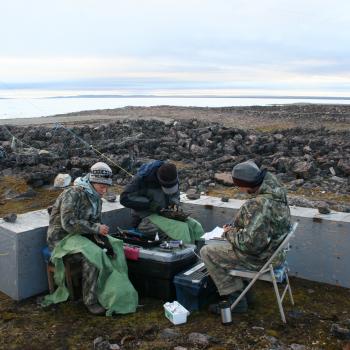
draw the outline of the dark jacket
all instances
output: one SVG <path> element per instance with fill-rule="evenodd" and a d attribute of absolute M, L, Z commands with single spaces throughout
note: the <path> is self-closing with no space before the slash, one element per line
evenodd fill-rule
<path fill-rule="evenodd" d="M 140 221 L 143 218 L 162 209 L 174 204 L 178 205 L 180 201 L 180 195 L 179 191 L 172 195 L 168 195 L 163 192 L 156 174 L 160 165 L 154 167 L 144 176 L 137 174 L 132 180 L 124 189 L 120 196 L 120 203 L 124 206 L 133 210 L 132 214 L 136 220 Z M 138 222 L 134 222 L 134 226 L 137 226 Z"/>

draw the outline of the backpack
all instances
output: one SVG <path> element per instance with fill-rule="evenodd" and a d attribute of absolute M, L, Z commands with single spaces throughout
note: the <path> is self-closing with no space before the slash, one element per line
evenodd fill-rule
<path fill-rule="evenodd" d="M 138 170 L 137 173 L 137 175 L 143 178 L 148 176 L 153 170 L 160 167 L 160 166 L 165 162 L 160 160 L 156 160 L 148 163 L 143 164 Z"/>

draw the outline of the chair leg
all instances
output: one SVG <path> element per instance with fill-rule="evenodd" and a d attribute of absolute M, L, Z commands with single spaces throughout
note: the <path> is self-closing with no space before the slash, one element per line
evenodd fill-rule
<path fill-rule="evenodd" d="M 294 306 L 295 305 L 294 300 L 292 293 L 292 292 L 289 279 L 287 271 L 285 273 L 288 289 L 290 298 L 291 302 L 291 304 Z"/>
<path fill-rule="evenodd" d="M 283 308 L 282 301 L 280 297 L 279 291 L 276 279 L 274 273 L 273 267 L 274 266 L 270 265 L 270 271 L 274 288 L 278 305 L 281 317 L 283 323 L 286 323 L 286 320 Z"/>
<path fill-rule="evenodd" d="M 54 285 L 53 272 L 49 264 L 47 264 L 47 271 L 48 285 L 50 294 L 52 294 L 54 291 Z"/>
<path fill-rule="evenodd" d="M 71 271 L 70 264 L 66 262 L 65 263 L 65 272 L 67 288 L 68 288 L 71 300 L 74 300 L 74 289 L 73 284 Z"/>

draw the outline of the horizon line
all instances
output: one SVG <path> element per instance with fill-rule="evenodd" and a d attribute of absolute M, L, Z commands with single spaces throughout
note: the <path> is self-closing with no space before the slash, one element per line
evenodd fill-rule
<path fill-rule="evenodd" d="M 311 99 L 322 100 L 326 99 L 331 100 L 350 100 L 350 96 L 324 96 L 302 95 L 240 95 L 164 95 L 142 94 L 120 95 L 122 94 L 107 94 L 103 95 L 95 94 L 81 94 L 77 95 L 70 95 L 64 96 L 64 95 L 41 97 L 31 97 L 31 99 L 62 99 L 85 98 L 149 98 L 220 98 L 225 99 L 230 98 L 234 99 L 238 98 L 245 99 L 251 98 L 258 99 L 258 98 L 265 99 Z M 19 99 L 24 97 L 0 97 L 0 99 Z"/>

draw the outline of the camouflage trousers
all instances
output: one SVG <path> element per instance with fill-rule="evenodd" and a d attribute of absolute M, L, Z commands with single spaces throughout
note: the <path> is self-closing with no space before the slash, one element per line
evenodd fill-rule
<path fill-rule="evenodd" d="M 99 271 L 96 267 L 92 264 L 81 254 L 74 254 L 65 257 L 65 260 L 71 263 L 76 264 L 81 264 L 82 272 L 82 287 L 83 301 L 85 305 L 92 305 L 98 303 L 98 299 L 96 294 L 97 286 L 97 282 Z"/>
<path fill-rule="evenodd" d="M 229 271 L 237 267 L 242 267 L 239 262 L 238 258 L 232 248 L 231 243 L 225 243 L 206 245 L 200 250 L 200 254 L 203 261 L 221 296 L 228 295 L 235 292 L 243 289 L 243 282 L 241 278 L 229 275 Z"/>

